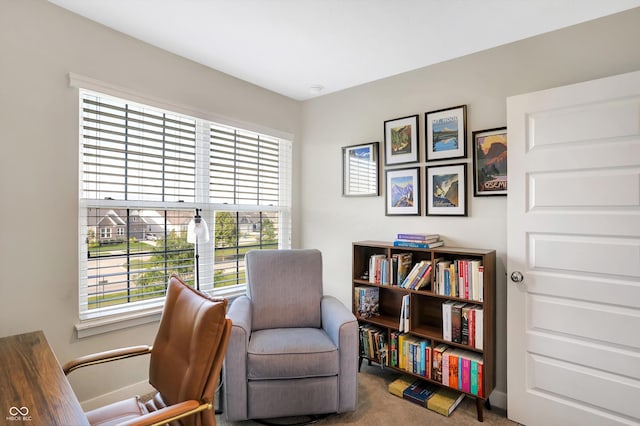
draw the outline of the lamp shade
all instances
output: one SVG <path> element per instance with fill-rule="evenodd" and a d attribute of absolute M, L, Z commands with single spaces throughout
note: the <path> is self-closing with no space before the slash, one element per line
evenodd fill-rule
<path fill-rule="evenodd" d="M 197 214 L 193 219 L 189 222 L 187 232 L 187 240 L 189 243 L 204 242 L 209 242 L 209 232 L 207 224 L 205 220 Z"/>

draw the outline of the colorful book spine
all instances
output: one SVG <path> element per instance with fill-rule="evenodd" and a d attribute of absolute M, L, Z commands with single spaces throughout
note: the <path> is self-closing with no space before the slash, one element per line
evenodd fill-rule
<path fill-rule="evenodd" d="M 442 318 L 443 340 L 452 341 L 451 316 L 453 301 L 447 301 L 442 304 Z"/>
<path fill-rule="evenodd" d="M 461 390 L 465 392 L 470 393 L 470 359 L 467 357 L 463 357 L 462 360 L 462 388 Z"/>
<path fill-rule="evenodd" d="M 453 388 L 458 388 L 458 350 L 453 350 L 449 352 L 449 386 Z"/>
<path fill-rule="evenodd" d="M 432 355 L 432 380 L 439 382 L 442 382 L 442 363 L 443 353 L 449 346 L 445 344 L 440 344 L 434 348 Z"/>
<path fill-rule="evenodd" d="M 484 337 L 483 330 L 483 308 L 478 306 L 475 310 L 475 348 L 482 350 L 483 348 L 483 335 Z"/>
<path fill-rule="evenodd" d="M 452 336 L 451 341 L 455 343 L 461 343 L 462 314 L 462 308 L 465 304 L 462 302 L 457 302 L 452 305 L 451 314 L 452 332 Z"/>
<path fill-rule="evenodd" d="M 449 364 L 450 357 L 449 355 L 452 349 L 450 348 L 449 348 L 443 352 L 442 363 L 442 384 L 447 386 L 449 385 L 450 375 L 450 362 Z"/>
<path fill-rule="evenodd" d="M 464 345 L 469 345 L 469 327 L 470 305 L 466 305 L 461 308 L 461 336 L 460 343 Z"/>

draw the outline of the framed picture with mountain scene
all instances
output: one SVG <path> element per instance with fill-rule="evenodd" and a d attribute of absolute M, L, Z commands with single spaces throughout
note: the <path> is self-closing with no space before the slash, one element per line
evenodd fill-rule
<path fill-rule="evenodd" d="M 418 114 L 410 116 L 384 121 L 384 127 L 385 159 L 385 165 L 392 165 L 415 162 L 419 162 L 418 125 Z"/>
<path fill-rule="evenodd" d="M 507 131 L 506 127 L 497 128 L 477 131 L 473 131 L 473 156 L 474 178 L 474 196 L 482 196 L 507 195 Z"/>
<path fill-rule="evenodd" d="M 427 167 L 426 170 L 427 174 L 426 183 L 427 204 L 426 213 L 429 216 L 467 216 L 466 189 L 466 174 L 467 164 L 465 163 Z"/>
<path fill-rule="evenodd" d="M 425 128 L 426 160 L 429 161 L 466 157 L 466 105 L 454 107 L 425 113 Z"/>
<path fill-rule="evenodd" d="M 386 170 L 386 209 L 385 214 L 389 216 L 394 215 L 421 215 L 420 202 L 420 167 Z"/>

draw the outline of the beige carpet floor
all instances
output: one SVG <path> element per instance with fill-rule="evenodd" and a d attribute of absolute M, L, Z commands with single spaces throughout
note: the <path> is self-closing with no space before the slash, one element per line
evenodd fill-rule
<path fill-rule="evenodd" d="M 331 415 L 315 423 L 319 426 L 330 425 L 360 425 L 364 426 L 413 425 L 472 425 L 476 426 L 487 425 L 513 426 L 518 424 L 507 419 L 504 411 L 494 407 L 490 410 L 484 409 L 484 423 L 477 422 L 475 399 L 466 397 L 450 417 L 446 417 L 393 395 L 387 391 L 388 384 L 398 377 L 400 373 L 384 370 L 375 365 L 369 366 L 364 363 L 358 377 L 359 389 L 357 411 L 349 413 Z M 260 424 L 252 421 L 236 422 L 228 422 L 222 414 L 215 417 L 219 426 L 251 426 Z M 297 419 L 269 419 L 271 423 L 288 424 Z"/>

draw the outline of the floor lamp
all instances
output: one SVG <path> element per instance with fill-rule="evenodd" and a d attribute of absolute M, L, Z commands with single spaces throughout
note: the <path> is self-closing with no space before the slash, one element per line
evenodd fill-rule
<path fill-rule="evenodd" d="M 199 242 L 209 242 L 209 230 L 206 222 L 200 215 L 200 209 L 195 208 L 195 215 L 188 224 L 187 235 L 187 242 L 195 244 L 195 263 L 196 285 L 196 289 L 200 291 L 199 278 Z"/>

